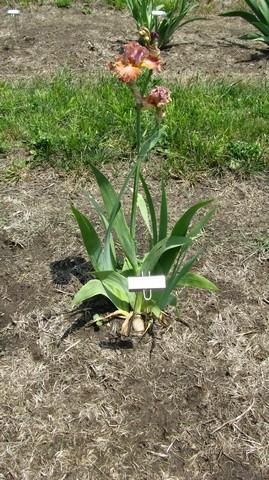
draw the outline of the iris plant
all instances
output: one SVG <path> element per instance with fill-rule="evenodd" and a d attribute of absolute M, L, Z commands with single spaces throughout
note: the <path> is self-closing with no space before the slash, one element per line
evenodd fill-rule
<path fill-rule="evenodd" d="M 89 218 L 72 205 L 72 211 L 78 223 L 81 233 L 92 267 L 92 279 L 80 288 L 74 298 L 74 303 L 78 304 L 97 295 L 108 297 L 116 309 L 113 313 L 92 320 L 92 322 L 105 322 L 113 317 L 122 320 L 121 335 L 128 335 L 132 333 L 143 334 L 149 329 L 153 321 L 163 321 L 167 305 L 176 306 L 177 298 L 172 291 L 176 288 L 190 286 L 216 291 L 217 289 L 213 283 L 197 273 L 189 272 L 201 251 L 189 255 L 190 248 L 214 213 L 214 209 L 209 210 L 193 223 L 193 218 L 198 211 L 209 206 L 212 200 L 201 201 L 192 206 L 178 219 L 170 230 L 166 195 L 163 183 L 161 187 L 161 203 L 159 217 L 149 187 L 142 173 L 143 163 L 162 135 L 162 124 L 165 118 L 165 110 L 171 99 L 171 91 L 163 86 L 152 86 L 152 75 L 161 71 L 160 51 L 150 36 L 150 49 L 134 41 L 126 44 L 119 55 L 109 65 L 110 69 L 122 83 L 130 89 L 133 95 L 136 112 L 136 153 L 133 164 L 118 194 L 114 189 L 108 178 L 92 164 L 91 168 L 100 189 L 103 205 L 100 205 L 92 195 L 88 194 L 89 202 L 99 216 L 104 228 L 104 237 L 103 242 Z M 161 291 L 151 292 L 149 296 L 142 291 L 128 291 L 128 276 L 163 275 L 166 279 L 166 287 Z M 140 213 L 149 237 L 149 249 L 143 255 L 138 255 L 136 228 L 138 213 Z M 123 197 L 131 182 L 133 182 L 130 221 L 128 225 L 123 206 Z M 141 130 L 141 117 L 145 109 L 150 109 L 153 113 L 153 125 L 150 133 Z M 117 239 L 117 249 L 114 247 Z"/>

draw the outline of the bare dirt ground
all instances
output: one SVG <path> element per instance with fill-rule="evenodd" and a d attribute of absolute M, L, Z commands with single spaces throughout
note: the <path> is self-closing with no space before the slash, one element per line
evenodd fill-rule
<path fill-rule="evenodd" d="M 90 315 L 83 312 L 73 317 L 69 314 L 72 295 L 87 278 L 88 268 L 77 230 L 70 213 L 68 202 L 72 200 L 86 206 L 81 194 L 83 182 L 61 176 L 52 171 L 36 171 L 25 174 L 18 184 L 5 186 L 2 193 L 4 218 L 1 239 L 1 319 L 2 327 L 0 339 L 1 412 L 0 423 L 0 478 L 9 479 L 164 479 L 212 479 L 216 480 L 253 479 L 267 479 L 269 474 L 268 419 L 269 396 L 268 373 L 269 334 L 268 329 L 269 312 L 268 283 L 269 265 L 268 248 L 262 241 L 268 234 L 269 186 L 265 179 L 236 180 L 232 177 L 219 180 L 209 180 L 193 189 L 172 179 L 168 186 L 169 204 L 174 216 L 198 199 L 214 197 L 219 209 L 202 240 L 208 247 L 199 266 L 200 271 L 218 284 L 221 290 L 218 295 L 194 291 L 179 292 L 182 309 L 179 322 L 173 315 L 169 330 L 156 329 L 154 349 L 150 336 L 134 349 L 129 342 L 119 345 L 111 343 L 109 327 L 95 331 L 86 327 Z M 93 193 L 94 187 L 89 183 L 87 187 Z"/>
<path fill-rule="evenodd" d="M 88 264 L 69 206 L 70 200 L 87 209 L 82 193 L 83 187 L 95 192 L 91 179 L 68 176 L 51 170 L 24 171 L 18 183 L 1 183 L 0 285 L 0 480 L 126 480 L 267 480 L 269 476 L 269 388 L 268 377 L 269 355 L 269 248 L 268 243 L 269 181 L 263 176 L 241 179 L 230 176 L 218 179 L 205 179 L 194 187 L 172 178 L 167 185 L 169 207 L 173 218 L 198 199 L 215 198 L 218 210 L 201 241 L 207 248 L 197 269 L 221 287 L 218 294 L 185 290 L 178 293 L 181 306 L 180 316 L 172 315 L 169 329 L 156 328 L 154 338 L 146 337 L 139 345 L 135 342 L 111 343 L 111 326 L 94 330 L 86 326 L 96 304 L 88 311 L 70 315 L 72 295 L 88 277 Z M 78 8 L 66 11 L 44 7 L 23 13 L 16 43 L 9 36 L 6 17 L 2 23 L 0 41 L 2 54 L 1 77 L 14 79 L 52 72 L 63 66 L 86 73 L 93 69 L 104 68 L 111 54 L 130 34 L 128 16 L 99 8 L 91 15 L 83 15 Z M 179 33 L 174 40 L 181 42 L 164 55 L 175 76 L 230 76 L 235 79 L 267 78 L 268 69 L 266 56 L 252 47 L 243 48 L 236 38 L 241 31 L 238 22 L 227 24 L 217 41 L 213 32 L 219 30 L 224 20 L 213 18 Z M 152 189 L 158 191 L 158 179 L 151 178 Z M 237 44 L 221 43 L 225 37 Z M 99 307 L 105 311 L 110 307 L 99 302 Z M 115 177 L 120 166 L 109 174 Z"/>
<path fill-rule="evenodd" d="M 13 78 L 52 73 L 60 67 L 71 69 L 81 73 L 91 73 L 97 69 L 107 69 L 107 63 L 115 54 L 120 44 L 136 37 L 135 25 L 127 12 L 117 12 L 105 8 L 97 4 L 93 4 L 90 15 L 83 14 L 81 5 L 71 9 L 59 9 L 46 6 L 23 10 L 16 29 L 13 20 L 5 14 L 6 8 L 0 9 L 1 21 L 0 41 L 1 63 L 0 78 Z M 269 75 L 268 51 L 260 43 L 251 43 L 238 40 L 238 37 L 249 30 L 248 24 L 238 19 L 230 19 L 209 15 L 205 20 L 189 24 L 184 27 L 174 35 L 171 49 L 162 54 L 167 70 L 162 74 L 174 78 L 187 79 L 193 77 L 221 77 L 245 80 L 253 78 L 266 79 Z"/>

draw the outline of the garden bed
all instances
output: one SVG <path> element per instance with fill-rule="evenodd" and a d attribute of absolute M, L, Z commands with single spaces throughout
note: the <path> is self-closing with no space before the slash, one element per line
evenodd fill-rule
<path fill-rule="evenodd" d="M 8 165 L 30 153 L 15 145 L 11 155 L 3 155 L 2 164 L 5 174 L 1 182 L 0 285 L 1 299 L 0 312 L 0 480 L 95 480 L 99 479 L 162 480 L 266 480 L 269 474 L 268 415 L 269 296 L 268 291 L 269 263 L 268 224 L 269 200 L 269 183 L 266 174 L 241 177 L 227 173 L 221 177 L 202 176 L 194 185 L 179 176 L 167 179 L 167 194 L 171 221 L 196 201 L 214 197 L 217 211 L 199 242 L 207 247 L 197 269 L 220 287 L 219 294 L 188 290 L 178 291 L 180 312 L 170 314 L 168 329 L 157 325 L 152 336 L 147 335 L 139 342 L 136 338 L 123 341 L 117 334 L 117 320 L 101 328 L 90 328 L 88 323 L 97 306 L 108 312 L 109 304 L 92 304 L 90 308 L 73 314 L 71 304 L 72 296 L 88 278 L 89 267 L 69 205 L 71 200 L 85 211 L 89 208 L 82 193 L 85 188 L 95 195 L 96 188 L 89 174 L 63 173 L 49 167 L 10 169 Z M 54 73 L 63 66 L 80 73 L 106 67 L 107 60 L 116 53 L 117 45 L 135 33 L 126 14 L 96 6 L 91 15 L 83 15 L 80 9 L 61 10 L 45 7 L 24 11 L 16 41 L 9 36 L 7 17 L 1 32 L 0 43 L 5 56 L 1 72 L 2 79 L 16 80 L 24 77 Z M 197 75 L 261 81 L 269 74 L 265 50 L 236 40 L 241 31 L 239 22 L 213 18 L 187 27 L 177 35 L 171 51 L 164 54 L 173 78 L 189 78 Z M 146 172 L 157 203 L 159 194 L 159 167 L 153 157 Z M 108 175 L 119 183 L 128 167 L 116 161 L 104 167 Z M 140 239 L 145 237 L 140 225 Z"/>
<path fill-rule="evenodd" d="M 61 67 L 71 69 L 76 72 L 88 75 L 97 70 L 106 70 L 108 61 L 114 56 L 121 44 L 136 37 L 135 25 L 127 11 L 121 12 L 93 3 L 91 7 L 91 14 L 84 14 L 81 5 L 75 8 L 65 9 L 54 8 L 49 6 L 31 7 L 31 9 L 23 9 L 16 30 L 13 20 L 5 15 L 6 8 L 0 9 L 1 19 L 0 51 L 2 56 L 0 78 L 15 78 L 37 75 L 52 74 Z M 172 46 L 162 55 L 165 62 L 164 76 L 178 80 L 186 80 L 192 78 L 222 78 L 235 80 L 268 79 L 269 74 L 268 53 L 262 44 L 239 41 L 238 37 L 251 29 L 247 23 L 235 18 L 232 19 L 209 15 L 203 20 L 185 26 L 173 36 Z"/>
<path fill-rule="evenodd" d="M 87 278 L 87 262 L 68 204 L 68 199 L 85 204 L 80 193 L 86 184 L 50 171 L 36 171 L 24 174 L 17 185 L 6 185 L 2 191 L 4 228 L 1 237 L 1 403 L 1 457 L 3 478 L 56 479 L 141 478 L 168 479 L 206 478 L 215 479 L 266 479 L 268 471 L 268 388 L 266 376 L 268 371 L 268 231 L 269 187 L 265 179 L 236 180 L 232 177 L 207 181 L 193 188 L 171 179 L 168 186 L 169 205 L 177 214 L 197 199 L 215 197 L 218 211 L 202 241 L 208 246 L 198 269 L 221 288 L 219 295 L 186 290 L 178 294 L 182 308 L 179 316 L 170 316 L 171 326 L 166 330 L 157 328 L 154 339 L 147 337 L 140 343 L 120 342 L 112 331 L 117 323 L 96 330 L 86 327 L 93 311 L 70 315 L 72 295 Z M 153 179 L 152 186 L 158 188 Z"/>

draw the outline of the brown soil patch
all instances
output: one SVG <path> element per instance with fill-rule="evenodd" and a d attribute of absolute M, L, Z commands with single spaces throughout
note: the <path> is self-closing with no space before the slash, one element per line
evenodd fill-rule
<path fill-rule="evenodd" d="M 0 38 L 1 64 L 0 78 L 28 77 L 34 75 L 51 74 L 60 67 L 87 74 L 97 69 L 107 69 L 107 63 L 115 54 L 120 44 L 136 37 L 135 25 L 127 12 L 116 12 L 95 4 L 91 7 L 92 13 L 88 15 L 83 14 L 81 5 L 68 9 L 60 9 L 44 6 L 23 10 L 16 30 L 13 20 L 5 15 L 6 8 L 0 9 L 0 14 L 2 18 Z M 187 25 L 175 34 L 172 46 L 168 51 L 163 53 L 163 59 L 166 64 L 169 79 L 174 78 L 186 79 L 194 77 L 221 77 L 245 80 L 259 78 L 269 78 L 268 51 L 262 44 L 239 41 L 238 37 L 249 30 L 248 24 L 238 19 L 227 19 L 214 15 L 209 15 L 205 20 Z"/>
<path fill-rule="evenodd" d="M 7 479 L 140 479 L 206 479 L 223 480 L 268 479 L 268 414 L 269 394 L 267 378 L 268 373 L 269 333 L 268 281 L 269 265 L 268 251 L 257 241 L 268 234 L 269 188 L 266 179 L 236 180 L 232 177 L 208 181 L 192 189 L 172 179 L 168 185 L 169 204 L 173 217 L 197 199 L 215 197 L 219 210 L 202 240 L 208 247 L 198 269 L 222 287 L 218 295 L 188 290 L 178 294 L 182 305 L 180 321 L 173 320 L 169 330 L 156 329 L 155 346 L 151 354 L 152 338 L 148 337 L 134 349 L 130 343 L 114 344 L 110 340 L 110 326 L 97 331 L 87 328 L 88 317 L 83 313 L 74 317 L 63 314 L 69 309 L 72 295 L 87 278 L 88 266 L 75 224 L 69 211 L 69 201 L 73 200 L 87 207 L 81 192 L 84 182 L 61 176 L 52 171 L 25 172 L 18 184 L 4 186 L 2 195 L 4 228 L 1 238 L 2 326 L 0 341 L 1 384 L 0 451 L 2 478 Z M 157 181 L 152 179 L 152 187 L 157 190 Z M 87 188 L 94 192 L 95 186 L 88 184 Z"/>

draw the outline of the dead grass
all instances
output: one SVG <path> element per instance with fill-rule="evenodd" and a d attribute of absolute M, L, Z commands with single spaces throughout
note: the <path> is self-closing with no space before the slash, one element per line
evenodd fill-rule
<path fill-rule="evenodd" d="M 14 186 L 6 184 L 3 189 L 3 209 L 5 238 L 16 243 L 9 245 L 10 258 L 5 254 L 1 260 L 3 286 L 6 291 L 2 308 L 11 321 L 0 331 L 0 460 L 0 479 L 37 480 L 131 479 L 184 480 L 191 477 L 198 480 L 266 479 L 269 473 L 268 418 L 269 393 L 268 382 L 269 309 L 264 299 L 268 298 L 268 256 L 257 253 L 254 248 L 255 239 L 265 235 L 268 227 L 268 184 L 265 178 L 239 180 L 229 177 L 219 180 L 207 180 L 193 188 L 171 180 L 168 185 L 169 204 L 174 216 L 196 199 L 216 197 L 218 212 L 204 238 L 209 247 L 198 269 L 222 287 L 219 295 L 183 290 L 179 294 L 182 305 L 180 322 L 174 317 L 168 330 L 156 329 L 155 346 L 151 355 L 152 341 L 149 336 L 134 349 L 105 348 L 110 326 L 97 331 L 86 328 L 86 319 L 82 316 L 79 329 L 59 341 L 76 319 L 64 314 L 70 305 L 71 296 L 80 284 L 78 277 L 66 259 L 84 255 L 68 205 L 69 199 L 85 202 L 79 193 L 85 180 L 66 178 L 51 171 L 24 172 L 22 179 Z M 25 282 L 29 287 L 23 297 L 20 291 Z M 157 190 L 157 181 L 152 180 L 152 188 Z M 17 280 L 14 285 L 8 278 Z"/>

